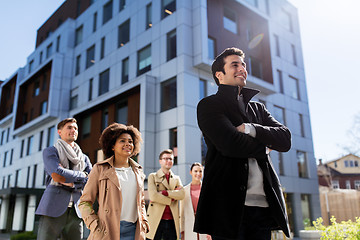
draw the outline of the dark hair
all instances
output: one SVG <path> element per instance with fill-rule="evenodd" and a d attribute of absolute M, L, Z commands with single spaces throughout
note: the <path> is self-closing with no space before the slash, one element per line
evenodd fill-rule
<path fill-rule="evenodd" d="M 103 130 L 103 131 L 99 139 L 99 142 L 103 152 L 106 158 L 108 158 L 114 155 L 113 146 L 115 145 L 116 141 L 120 136 L 120 135 L 124 133 L 128 133 L 131 137 L 133 141 L 134 145 L 134 149 L 132 155 L 130 156 L 134 156 L 137 155 L 140 151 L 140 146 L 142 142 L 141 134 L 138 130 L 138 129 L 131 125 L 129 126 L 125 126 L 127 125 L 117 123 L 113 123 Z"/>
<path fill-rule="evenodd" d="M 63 128 L 66 124 L 70 122 L 75 123 L 77 123 L 77 120 L 74 118 L 67 118 L 63 120 L 58 123 L 57 128 L 59 130 Z"/>
<path fill-rule="evenodd" d="M 192 170 L 195 166 L 203 167 L 201 163 L 197 162 L 195 162 L 191 165 L 190 170 L 191 172 Z"/>
<path fill-rule="evenodd" d="M 165 149 L 167 150 L 162 151 L 159 156 L 159 161 L 161 159 L 164 154 L 172 154 L 173 156 L 173 150 L 169 149 Z"/>
<path fill-rule="evenodd" d="M 219 80 L 216 76 L 216 72 L 222 71 L 225 75 L 224 67 L 225 63 L 224 60 L 227 56 L 232 55 L 237 55 L 241 57 L 243 60 L 245 57 L 245 53 L 241 50 L 237 48 L 233 47 L 231 48 L 227 48 L 221 53 L 217 56 L 212 64 L 212 74 L 215 81 L 218 86 L 220 84 L 219 81 Z"/>

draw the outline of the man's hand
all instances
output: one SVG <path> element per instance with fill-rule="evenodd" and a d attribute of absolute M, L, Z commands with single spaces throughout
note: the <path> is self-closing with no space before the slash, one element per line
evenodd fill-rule
<path fill-rule="evenodd" d="M 237 130 L 242 133 L 245 133 L 245 124 L 244 123 L 236 127 Z"/>
<path fill-rule="evenodd" d="M 74 186 L 74 183 L 59 183 L 65 186 L 67 186 L 71 188 L 75 187 Z"/>

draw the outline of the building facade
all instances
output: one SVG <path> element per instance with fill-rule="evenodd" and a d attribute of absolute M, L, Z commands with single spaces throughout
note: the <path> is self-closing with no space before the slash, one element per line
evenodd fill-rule
<path fill-rule="evenodd" d="M 360 157 L 353 154 L 349 154 L 340 158 L 324 163 L 320 162 L 318 166 L 318 171 L 319 185 L 327 187 L 334 189 L 351 189 L 360 190 Z"/>
<path fill-rule="evenodd" d="M 109 123 L 116 122 L 135 125 L 141 131 L 144 143 L 137 160 L 144 168 L 147 175 L 159 168 L 158 155 L 163 149 L 170 148 L 174 150 L 176 157 L 173 171 L 180 176 L 184 185 L 190 182 L 189 168 L 192 162 L 204 160 L 206 147 L 196 121 L 196 106 L 200 99 L 216 92 L 217 87 L 212 78 L 210 67 L 214 57 L 225 48 L 234 46 L 244 50 L 249 74 L 248 86 L 262 91 L 255 99 L 264 103 L 275 118 L 290 128 L 293 138 L 293 148 L 287 153 L 270 152 L 272 159 L 285 191 L 291 227 L 295 235 L 303 228 L 303 220 L 307 218 L 314 219 L 321 215 L 320 210 L 316 165 L 314 155 L 307 94 L 297 12 L 296 8 L 284 0 L 98 0 L 67 0 L 38 30 L 35 51 L 28 57 L 26 66 L 20 68 L 1 85 L 0 136 L 1 190 L 0 227 L 1 231 L 16 231 L 31 230 L 36 227 L 37 217 L 33 214 L 45 185 L 45 176 L 42 159 L 42 149 L 52 145 L 57 138 L 56 124 L 65 117 L 73 116 L 78 120 L 79 128 L 78 143 L 94 164 L 103 158 L 98 142 L 101 132 Z"/>

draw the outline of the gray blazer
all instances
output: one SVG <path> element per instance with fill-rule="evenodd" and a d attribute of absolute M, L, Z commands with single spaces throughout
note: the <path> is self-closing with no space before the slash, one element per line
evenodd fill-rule
<path fill-rule="evenodd" d="M 47 174 L 46 181 L 46 188 L 41 199 L 37 209 L 35 213 L 38 215 L 43 215 L 53 217 L 59 217 L 66 212 L 72 193 L 74 204 L 78 201 L 81 195 L 81 192 L 85 185 L 87 181 L 87 177 L 83 176 L 82 172 L 66 169 L 60 166 L 60 162 L 59 157 L 57 150 L 54 146 L 44 149 L 43 154 L 44 167 Z M 66 186 L 60 186 L 50 185 L 51 177 L 51 173 L 56 173 L 66 178 L 66 183 L 74 183 L 74 189 Z M 86 155 L 85 160 L 85 172 L 90 173 L 92 166 L 88 157 Z"/>

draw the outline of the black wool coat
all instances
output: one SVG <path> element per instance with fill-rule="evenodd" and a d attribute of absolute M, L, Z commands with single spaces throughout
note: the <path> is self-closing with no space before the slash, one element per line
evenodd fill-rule
<path fill-rule="evenodd" d="M 194 227 L 195 232 L 228 238 L 236 238 L 241 222 L 247 220 L 242 218 L 247 188 L 248 174 L 248 158 L 255 158 L 263 173 L 263 181 L 265 194 L 275 221 L 273 228 L 282 230 L 289 237 L 289 227 L 284 198 L 279 180 L 266 151 L 266 147 L 276 151 L 285 152 L 291 148 L 291 134 L 289 129 L 274 119 L 262 103 L 249 101 L 260 91 L 243 87 L 242 92 L 246 108 L 246 112 L 240 108 L 237 100 L 239 90 L 238 86 L 220 85 L 217 93 L 201 100 L 197 107 L 198 124 L 202 132 L 208 148 L 202 187 L 198 204 Z M 256 130 L 256 139 L 250 136 L 237 131 L 236 127 L 244 123 L 252 123 Z"/>

